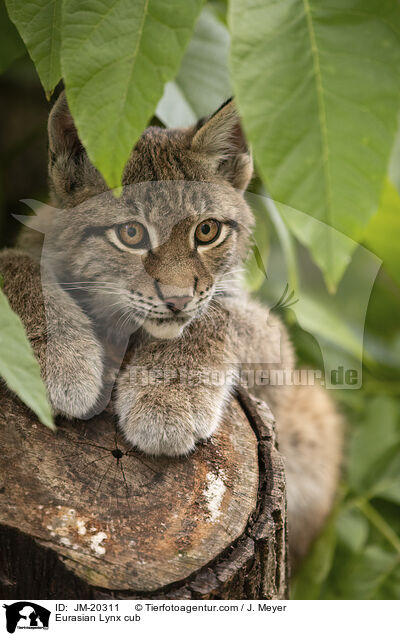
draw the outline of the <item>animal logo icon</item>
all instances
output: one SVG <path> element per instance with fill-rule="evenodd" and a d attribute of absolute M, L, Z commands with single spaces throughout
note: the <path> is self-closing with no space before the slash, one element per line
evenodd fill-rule
<path fill-rule="evenodd" d="M 39 605 L 29 601 L 21 601 L 9 605 L 5 604 L 3 606 L 6 611 L 6 627 L 8 633 L 13 634 L 17 628 L 30 629 L 48 629 L 49 621 L 51 612 L 47 609 Z"/>

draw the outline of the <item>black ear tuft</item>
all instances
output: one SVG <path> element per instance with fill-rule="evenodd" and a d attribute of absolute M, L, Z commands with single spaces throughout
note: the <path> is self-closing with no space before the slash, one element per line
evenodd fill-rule
<path fill-rule="evenodd" d="M 197 132 L 207 121 L 211 119 L 228 104 L 233 101 L 233 97 L 231 97 L 221 104 L 221 105 L 211 116 L 205 117 L 200 118 L 197 122 L 195 126 L 195 131 Z"/>
<path fill-rule="evenodd" d="M 233 96 L 229 98 L 224 102 L 223 102 L 217 110 L 208 118 L 210 119 L 216 115 L 217 113 L 223 109 L 229 104 L 233 102 Z"/>
<path fill-rule="evenodd" d="M 214 163 L 216 168 L 234 187 L 245 190 L 251 178 L 253 170 L 253 162 L 233 99 L 230 98 L 210 117 L 197 123 L 191 145 L 192 150 L 207 154 Z"/>

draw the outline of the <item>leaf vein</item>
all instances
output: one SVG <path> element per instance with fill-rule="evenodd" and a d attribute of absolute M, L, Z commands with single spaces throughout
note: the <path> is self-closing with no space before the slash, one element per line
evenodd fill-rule
<path fill-rule="evenodd" d="M 323 169 L 327 201 L 327 214 L 329 223 L 332 227 L 332 187 L 329 169 L 329 152 L 328 135 L 327 120 L 324 96 L 324 91 L 322 81 L 322 76 L 318 49 L 311 11 L 310 0 L 303 0 L 303 4 L 307 25 L 310 42 L 315 77 L 318 106 L 318 112 L 321 135 L 321 139 L 323 163 Z M 332 254 L 332 248 L 331 241 L 329 241 L 329 246 L 328 261 L 331 267 L 333 263 Z"/>

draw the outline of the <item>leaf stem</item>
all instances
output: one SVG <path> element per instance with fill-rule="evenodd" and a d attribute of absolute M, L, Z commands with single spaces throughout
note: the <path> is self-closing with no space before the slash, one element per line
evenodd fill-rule
<path fill-rule="evenodd" d="M 262 197 L 263 202 L 277 233 L 279 239 L 284 253 L 288 272 L 289 284 L 292 290 L 298 291 L 299 286 L 297 272 L 297 267 L 295 249 L 292 236 L 290 234 L 274 201 L 267 192 L 264 191 Z"/>
<path fill-rule="evenodd" d="M 363 499 L 355 502 L 355 505 L 376 529 L 381 533 L 397 552 L 400 556 L 400 540 L 397 535 L 385 520 L 367 500 Z"/>

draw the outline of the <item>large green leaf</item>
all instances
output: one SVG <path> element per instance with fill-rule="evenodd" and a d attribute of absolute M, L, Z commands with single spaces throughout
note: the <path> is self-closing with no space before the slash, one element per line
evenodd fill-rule
<path fill-rule="evenodd" d="M 198 119 L 211 113 L 219 107 L 231 94 L 228 67 L 229 33 L 224 25 L 218 19 L 210 7 L 206 7 L 202 12 L 196 24 L 195 31 L 186 51 L 178 74 L 175 80 L 166 84 L 163 96 L 157 107 L 156 114 L 163 123 L 170 127 L 189 125 L 195 123 Z"/>
<path fill-rule="evenodd" d="M 349 452 L 349 461 L 347 477 L 350 486 L 357 492 L 373 489 L 373 485 L 384 478 L 391 455 L 396 449 L 400 443 L 400 429 L 398 413 L 398 404 L 393 398 L 379 396 L 369 401 L 366 419 L 355 431 L 351 440 Z M 391 482 L 387 482 L 388 489 Z M 391 473 L 389 477 L 394 477 Z"/>
<path fill-rule="evenodd" d="M 24 45 L 15 27 L 11 22 L 7 13 L 4 1 L 0 0 L 0 29 L 1 33 L 0 44 L 0 72 L 2 72 L 16 59 L 24 55 L 25 51 Z"/>
<path fill-rule="evenodd" d="M 383 260 L 384 266 L 387 271 L 400 286 L 400 252 L 399 248 L 400 226 L 400 197 L 398 192 L 394 185 L 387 180 L 383 193 L 378 212 L 371 220 L 366 231 L 365 241 L 369 248 L 373 251 Z"/>
<path fill-rule="evenodd" d="M 35 0 L 35 2 L 20 0 L 6 0 L 7 8 L 11 19 L 16 26 L 22 38 L 35 65 L 46 93 L 50 94 L 61 78 L 60 59 L 60 34 L 61 6 L 62 0 Z"/>
<path fill-rule="evenodd" d="M 65 0 L 63 7 L 62 48 L 62 66 L 68 101 L 81 139 L 92 161 L 102 173 L 110 187 L 119 187 L 124 166 L 135 143 L 154 112 L 166 82 L 172 80 L 177 72 L 182 58 L 201 8 L 201 0 L 174 0 L 167 2 L 160 0 L 107 0 Z"/>
<path fill-rule="evenodd" d="M 377 208 L 397 123 L 397 116 L 400 100 L 400 5 L 392 0 L 344 0 L 325 2 L 314 0 L 231 0 L 229 17 L 232 39 L 231 68 L 233 86 L 248 137 L 253 146 L 260 171 L 273 198 L 331 225 L 356 241 L 360 240 L 370 217 Z M 315 223 L 304 228 L 302 220 L 291 222 L 291 228 L 310 249 L 316 262 L 322 268 L 329 288 L 334 289 L 341 277 L 355 245 L 350 242 L 337 253 L 334 235 L 329 232 L 323 233 Z"/>
<path fill-rule="evenodd" d="M 10 389 L 14 391 L 26 405 L 30 407 L 44 424 L 50 428 L 55 429 L 45 387 L 41 378 L 39 365 L 33 353 L 20 319 L 12 310 L 4 293 L 0 289 L 0 374 L 5 380 Z"/>

